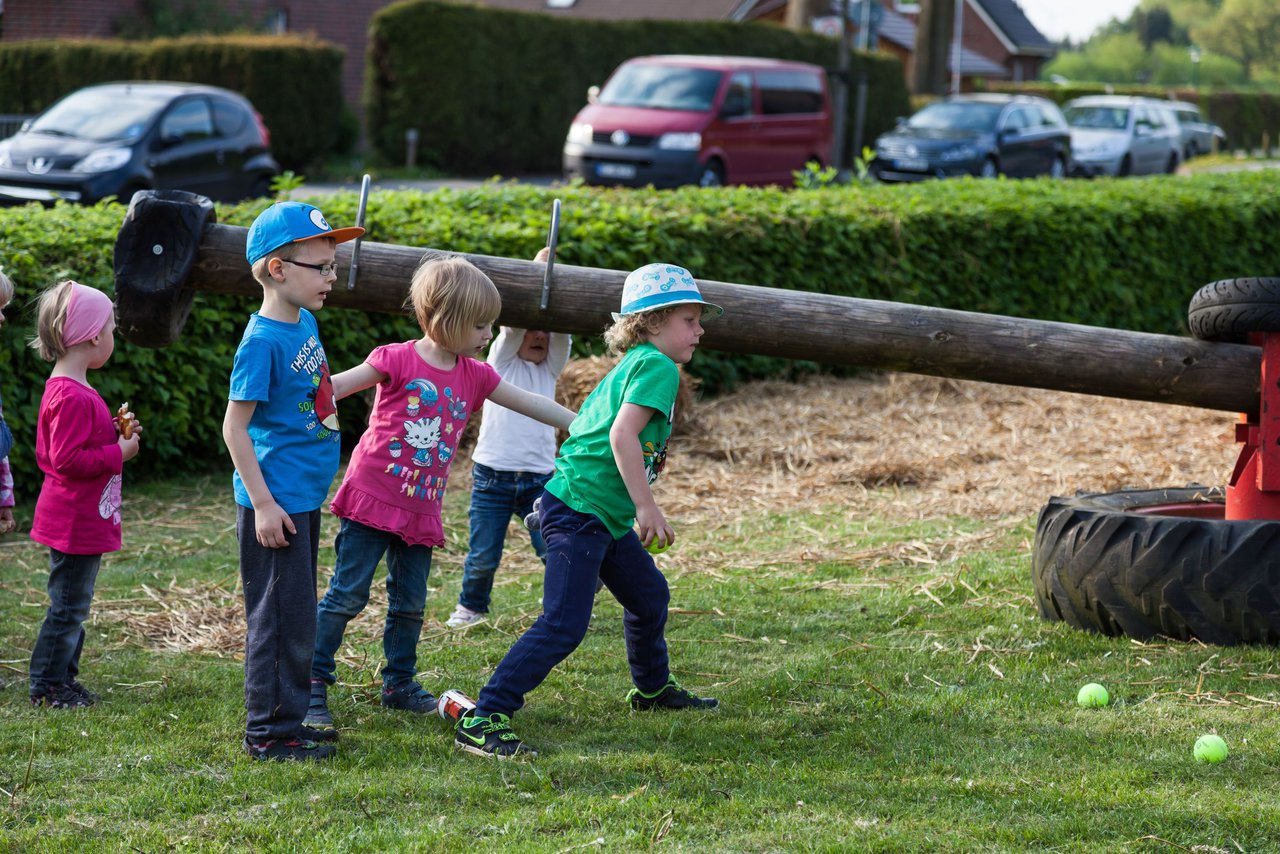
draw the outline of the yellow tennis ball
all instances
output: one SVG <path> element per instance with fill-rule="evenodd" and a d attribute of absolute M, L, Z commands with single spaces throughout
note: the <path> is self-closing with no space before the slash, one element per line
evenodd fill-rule
<path fill-rule="evenodd" d="M 662 553 L 669 548 L 670 544 L 664 539 L 660 539 L 655 537 L 646 548 L 649 553 L 654 555 Z"/>
<path fill-rule="evenodd" d="M 1221 762 L 1227 758 L 1229 752 L 1226 742 L 1219 736 L 1215 734 L 1206 734 L 1201 736 L 1196 740 L 1193 751 L 1195 759 L 1202 762 L 1213 763 Z"/>
<path fill-rule="evenodd" d="M 1088 708 L 1106 706 L 1109 702 L 1109 694 L 1103 686 L 1097 683 L 1089 683 L 1081 687 L 1077 695 L 1077 702 L 1080 706 Z"/>

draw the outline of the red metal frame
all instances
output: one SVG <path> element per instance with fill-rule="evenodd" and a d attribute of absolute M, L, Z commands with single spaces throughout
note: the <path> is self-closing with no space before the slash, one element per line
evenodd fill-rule
<path fill-rule="evenodd" d="M 1230 520 L 1280 520 L 1280 333 L 1253 333 L 1248 342 L 1262 346 L 1260 407 L 1257 416 L 1245 415 L 1236 427 L 1236 442 L 1244 443 L 1226 490 L 1226 518 Z"/>

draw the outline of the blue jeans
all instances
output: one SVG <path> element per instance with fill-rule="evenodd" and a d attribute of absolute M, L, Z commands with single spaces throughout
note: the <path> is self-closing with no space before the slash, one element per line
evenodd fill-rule
<path fill-rule="evenodd" d="M 406 544 L 398 535 L 377 529 L 343 518 L 335 543 L 337 558 L 329 588 L 317 607 L 317 630 L 311 677 L 332 684 L 335 680 L 335 654 L 341 644 L 347 623 L 364 609 L 368 601 L 375 569 L 385 553 L 388 572 L 386 581 L 388 600 L 383 639 L 386 662 L 382 674 L 384 685 L 393 686 L 412 681 L 417 672 L 417 645 L 420 637 L 427 595 L 427 584 L 432 558 L 432 547 Z"/>
<path fill-rule="evenodd" d="M 96 578 L 101 564 L 101 555 L 68 554 L 50 548 L 50 574 L 47 587 L 50 603 L 33 649 L 29 670 L 29 689 L 32 696 L 45 693 L 48 688 L 74 680 L 79 673 L 79 662 L 84 640 L 83 623 L 89 614 Z"/>
<path fill-rule="evenodd" d="M 669 601 L 668 584 L 633 530 L 616 541 L 598 517 L 574 511 L 549 492 L 544 494 L 540 507 L 541 529 L 548 545 L 542 615 L 511 647 L 477 698 L 478 714 L 485 716 L 495 713 L 512 714 L 524 704 L 524 697 L 582 642 L 589 625 L 598 578 L 624 607 L 624 634 L 632 681 L 640 690 L 653 693 L 665 685 L 670 675 L 668 654 L 664 633 Z"/>
<path fill-rule="evenodd" d="M 543 494 L 544 486 L 552 475 L 514 471 L 499 471 L 475 462 L 473 466 L 473 483 L 469 513 L 470 521 L 469 550 L 464 562 L 464 570 L 459 604 L 473 611 L 483 613 L 489 610 L 494 575 L 500 563 L 509 524 L 513 515 L 522 520 L 532 510 L 534 501 Z M 534 530 L 530 535 L 535 554 L 545 562 L 546 546 L 541 534 Z"/>

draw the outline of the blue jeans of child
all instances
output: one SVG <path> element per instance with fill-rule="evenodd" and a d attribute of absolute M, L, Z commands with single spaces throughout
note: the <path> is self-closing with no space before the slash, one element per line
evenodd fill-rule
<path fill-rule="evenodd" d="M 29 689 L 32 696 L 43 694 L 52 686 L 74 680 L 79 673 L 79 661 L 85 636 L 83 623 L 88 616 L 102 556 L 69 554 L 50 548 L 50 574 L 47 587 L 50 603 L 33 649 L 29 670 Z"/>
<path fill-rule="evenodd" d="M 417 673 L 417 647 L 422 627 L 432 555 L 432 547 L 406 544 L 398 535 L 373 528 L 352 520 L 343 519 L 335 543 L 337 558 L 329 588 L 317 607 L 317 629 L 311 676 L 331 685 L 335 680 L 335 655 L 341 643 L 348 622 L 364 609 L 369 599 L 374 572 L 386 554 L 388 603 L 383 636 L 383 645 L 386 662 L 382 674 L 384 685 L 392 686 L 410 682 Z"/>
<path fill-rule="evenodd" d="M 464 571 L 459 603 L 472 611 L 484 613 L 489 609 L 494 576 L 500 562 L 510 521 L 513 515 L 521 520 L 532 511 L 534 501 L 541 495 L 551 475 L 516 471 L 499 471 L 475 462 L 473 466 L 473 482 L 469 512 L 470 522 L 469 550 L 464 562 Z M 530 534 L 532 545 L 538 557 L 545 560 L 546 545 L 540 533 L 533 530 Z"/>
<path fill-rule="evenodd" d="M 524 704 L 524 697 L 582 642 L 589 625 L 598 578 L 624 607 L 624 636 L 632 680 L 640 690 L 653 693 L 665 685 L 670 675 L 667 646 L 664 633 L 669 599 L 668 584 L 633 530 L 616 540 L 596 516 L 574 511 L 549 492 L 544 494 L 540 507 L 541 530 L 548 548 L 544 579 L 543 614 L 511 647 L 478 697 L 478 714 L 486 716 L 496 713 L 512 714 Z"/>

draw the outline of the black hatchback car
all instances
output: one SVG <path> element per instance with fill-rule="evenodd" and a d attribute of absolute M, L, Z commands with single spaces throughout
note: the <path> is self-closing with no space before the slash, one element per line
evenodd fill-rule
<path fill-rule="evenodd" d="M 92 203 L 112 195 L 127 203 L 136 191 L 146 189 L 179 189 L 198 193 L 220 202 L 268 195 L 272 178 L 281 171 L 269 151 L 269 134 L 250 102 L 235 92 L 216 87 L 185 83 L 139 81 L 109 83 L 87 87 L 69 94 L 28 123 L 17 134 L 0 142 L 0 202 L 57 201 Z"/>
<path fill-rule="evenodd" d="M 1051 100 L 1033 96 L 986 94 L 954 96 L 928 105 L 876 141 L 872 170 L 883 182 L 906 181 L 963 176 L 994 177 L 1001 174 L 1017 177 L 1048 175 L 1059 178 L 1068 175 L 1071 164 L 1071 134 L 1062 112 Z"/>

